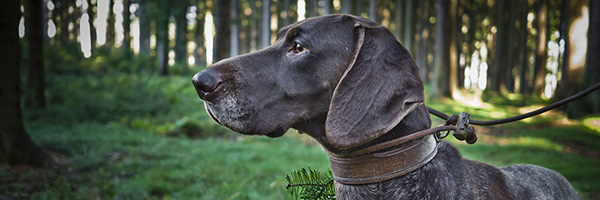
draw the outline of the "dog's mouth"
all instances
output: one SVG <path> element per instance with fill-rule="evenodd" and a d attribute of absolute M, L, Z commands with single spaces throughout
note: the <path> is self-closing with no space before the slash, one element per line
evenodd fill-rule
<path fill-rule="evenodd" d="M 220 125 L 228 128 L 236 132 L 246 135 L 264 135 L 273 138 L 280 137 L 284 135 L 287 129 L 281 125 L 276 126 L 273 130 L 261 130 L 258 123 L 250 123 L 246 120 L 219 119 L 218 115 L 213 110 L 205 101 L 205 109 L 211 118 Z M 246 114 L 245 117 L 249 117 L 250 114 Z"/>

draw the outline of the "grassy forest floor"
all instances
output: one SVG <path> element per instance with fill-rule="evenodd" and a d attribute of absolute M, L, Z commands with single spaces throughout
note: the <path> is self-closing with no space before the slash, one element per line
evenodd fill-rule
<path fill-rule="evenodd" d="M 0 165 L 0 199 L 203 199 L 293 199 L 283 188 L 285 174 L 305 166 L 324 171 L 328 170 L 329 164 L 326 153 L 306 136 L 297 134 L 293 131 L 278 139 L 238 135 L 219 126 L 208 117 L 191 84 L 191 76 L 175 76 L 164 77 L 116 73 L 112 75 L 50 75 L 47 81 L 48 108 L 44 111 L 25 110 L 25 121 L 27 130 L 36 143 L 50 151 L 65 164 L 55 169 L 41 169 L 24 166 L 9 167 Z M 489 127 L 477 127 L 479 140 L 476 144 L 470 145 L 447 139 L 458 147 L 465 157 L 499 166 L 520 163 L 538 164 L 560 172 L 574 185 L 584 199 L 600 199 L 600 117 L 590 117 L 579 120 L 569 120 L 560 112 L 552 111 L 539 117 L 506 125 Z M 442 99 L 428 100 L 428 105 L 447 113 L 470 112 L 473 119 L 486 119 L 507 117 L 543 106 L 544 101 L 516 96 L 484 95 L 485 103 L 475 101 Z M 433 127 L 443 122 L 435 119 Z"/>

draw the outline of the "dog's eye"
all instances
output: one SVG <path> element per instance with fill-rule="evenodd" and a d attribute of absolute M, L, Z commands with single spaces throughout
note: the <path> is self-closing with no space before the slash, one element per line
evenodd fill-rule
<path fill-rule="evenodd" d="M 300 44 L 298 43 L 296 43 L 293 49 L 293 52 L 296 53 L 300 53 L 306 50 L 306 48 Z"/>

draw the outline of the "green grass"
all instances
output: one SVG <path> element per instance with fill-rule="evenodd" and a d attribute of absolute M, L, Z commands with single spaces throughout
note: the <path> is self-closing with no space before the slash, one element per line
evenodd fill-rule
<path fill-rule="evenodd" d="M 293 199 L 283 188 L 286 173 L 305 167 L 327 171 L 329 164 L 326 153 L 315 143 L 307 142 L 307 136 L 299 135 L 292 131 L 282 138 L 272 139 L 264 137 L 238 135 L 219 126 L 208 117 L 190 82 L 190 77 L 171 76 L 167 77 L 121 74 L 103 76 L 89 75 L 72 76 L 64 75 L 51 75 L 48 84 L 49 106 L 46 111 L 25 110 L 27 131 L 37 143 L 53 152 L 64 160 L 69 160 L 70 164 L 58 169 L 9 168 L 0 164 L 0 192 L 0 198 L 30 197 L 34 199 L 275 199 Z M 447 139 L 457 146 L 465 157 L 500 166 L 519 163 L 538 164 L 555 170 L 566 176 L 586 200 L 600 197 L 600 144 L 600 133 L 593 127 L 593 122 L 569 121 L 558 111 L 527 121 L 492 127 L 477 127 L 479 139 L 476 144 L 470 145 L 451 139 Z M 449 99 L 439 99 L 428 101 L 428 105 L 447 113 L 470 112 L 474 119 L 487 119 L 512 116 L 519 113 L 517 106 L 529 105 L 527 100 L 497 98 L 491 94 L 486 100 L 493 103 L 475 107 Z M 442 121 L 434 120 L 434 127 Z M 535 99 L 534 103 L 545 103 Z"/>

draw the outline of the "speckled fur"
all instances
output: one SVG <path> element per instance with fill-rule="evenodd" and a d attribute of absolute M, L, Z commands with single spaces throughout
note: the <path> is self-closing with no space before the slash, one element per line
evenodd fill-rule
<path fill-rule="evenodd" d="M 570 199 L 580 199 L 577 193 L 565 178 L 556 172 L 536 165 L 515 165 L 499 168 L 479 162 L 462 158 L 457 149 L 443 141 L 438 147 L 438 155 L 429 163 L 423 167 L 409 174 L 383 182 L 365 185 L 346 185 L 335 182 L 337 199 L 438 199 L 442 200 L 451 199 L 557 199 L 563 200 Z"/>

